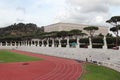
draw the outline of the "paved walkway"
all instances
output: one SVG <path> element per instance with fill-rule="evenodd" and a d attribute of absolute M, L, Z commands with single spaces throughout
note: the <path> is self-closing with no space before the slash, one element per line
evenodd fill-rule
<path fill-rule="evenodd" d="M 44 59 L 44 60 L 32 62 L 24 62 L 8 63 L 0 63 L 0 80 L 77 80 L 82 73 L 82 69 L 81 64 L 73 60 L 66 59 L 54 57 L 48 56 L 38 54 L 30 53 L 32 52 L 27 52 L 21 51 L 13 50 L 11 51 L 16 52 L 21 54 L 25 54 L 31 56 L 39 57 Z"/>

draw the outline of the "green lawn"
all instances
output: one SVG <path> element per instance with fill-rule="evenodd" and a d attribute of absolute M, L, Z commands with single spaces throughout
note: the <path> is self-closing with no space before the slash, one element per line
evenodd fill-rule
<path fill-rule="evenodd" d="M 19 54 L 5 50 L 0 50 L 0 63 L 3 62 L 1 63 L 12 62 L 25 62 L 34 61 L 43 60 L 39 58 L 38 58 L 25 55 L 21 54 Z"/>
<path fill-rule="evenodd" d="M 84 71 L 82 77 L 78 80 L 120 80 L 120 72 L 118 72 L 109 68 L 107 68 L 102 66 L 98 66 L 94 64 L 92 64 L 86 63 L 88 64 L 84 64 L 83 69 L 84 67 Z"/>

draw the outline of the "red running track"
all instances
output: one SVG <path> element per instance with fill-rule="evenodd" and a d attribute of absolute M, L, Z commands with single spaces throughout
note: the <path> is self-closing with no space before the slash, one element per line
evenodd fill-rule
<path fill-rule="evenodd" d="M 26 62 L 29 64 L 27 65 L 22 65 L 26 63 L 24 62 L 8 63 L 0 63 L 0 80 L 76 80 L 81 76 L 82 72 L 82 68 L 81 63 L 79 63 L 73 60 L 66 59 L 54 57 L 42 55 L 40 54 L 35 54 L 30 52 L 26 52 L 22 51 L 12 50 L 12 52 L 16 52 L 18 53 L 37 57 L 42 58 L 45 60 L 30 62 Z"/>

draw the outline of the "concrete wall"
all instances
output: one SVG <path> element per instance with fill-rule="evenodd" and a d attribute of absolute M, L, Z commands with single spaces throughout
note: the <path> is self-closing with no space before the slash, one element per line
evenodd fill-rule
<path fill-rule="evenodd" d="M 49 55 L 54 56 L 67 58 L 80 60 L 85 61 L 86 61 L 86 59 L 87 57 L 89 61 L 95 61 L 103 63 L 101 64 L 103 65 L 114 69 L 120 72 L 120 51 L 118 50 L 101 49 L 92 49 L 76 48 L 64 48 L 60 47 L 62 48 L 56 47 L 58 48 L 52 47 L 45 47 L 29 46 L 20 46 L 16 47 L 10 46 L 9 47 L 5 46 L 1 46 L 0 49 L 15 49 L 19 50 L 32 52 L 40 54 Z"/>

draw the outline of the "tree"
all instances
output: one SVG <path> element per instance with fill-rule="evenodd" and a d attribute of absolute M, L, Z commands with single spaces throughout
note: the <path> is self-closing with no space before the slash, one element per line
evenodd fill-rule
<path fill-rule="evenodd" d="M 51 31 L 53 32 L 49 32 L 48 34 L 50 38 L 54 38 L 55 39 L 56 38 L 58 33 L 60 32 L 57 31 Z"/>
<path fill-rule="evenodd" d="M 80 36 L 83 37 L 83 36 L 87 36 L 87 34 L 82 32 L 81 32 Z"/>
<path fill-rule="evenodd" d="M 62 37 L 63 39 L 68 36 L 68 31 L 61 31 L 57 33 L 57 37 Z"/>
<path fill-rule="evenodd" d="M 117 28 L 116 27 L 112 27 L 111 29 L 110 27 L 110 31 L 111 31 L 117 36 L 119 33 L 119 31 L 117 33 Z M 116 26 L 118 27 L 118 31 L 120 29 L 120 25 Z"/>
<path fill-rule="evenodd" d="M 87 26 L 89 27 L 85 27 L 84 30 L 87 30 L 85 31 L 89 32 L 91 38 L 93 38 L 93 36 L 96 30 L 100 29 L 99 28 L 95 26 Z"/>
<path fill-rule="evenodd" d="M 82 31 L 77 29 L 72 29 L 74 30 L 69 31 L 69 35 L 74 36 L 75 36 L 76 39 L 78 35 L 81 35 Z"/>
<path fill-rule="evenodd" d="M 113 37 L 112 34 L 109 33 L 105 36 L 108 37 Z"/>
<path fill-rule="evenodd" d="M 68 32 L 69 36 L 75 36 L 76 39 L 77 37 L 78 36 L 82 36 L 82 37 L 88 34 L 82 32 L 82 30 L 74 29 Z"/>
<path fill-rule="evenodd" d="M 97 36 L 99 37 L 103 37 L 105 36 L 101 33 Z"/>
<path fill-rule="evenodd" d="M 111 24 L 115 27 L 112 27 L 110 30 L 116 34 L 116 49 L 118 46 L 118 40 L 119 34 L 118 36 L 120 28 L 120 23 L 119 25 L 120 21 L 120 16 L 112 16 L 114 17 L 110 17 L 112 18 L 106 21 L 106 22 Z"/>

